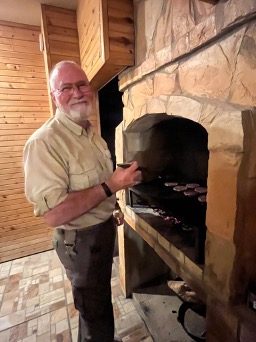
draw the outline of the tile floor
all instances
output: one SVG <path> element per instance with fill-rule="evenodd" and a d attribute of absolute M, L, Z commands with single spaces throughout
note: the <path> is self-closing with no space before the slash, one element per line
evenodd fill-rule
<path fill-rule="evenodd" d="M 73 302 L 70 283 L 66 276 L 64 270 L 54 250 L 41 253 L 0 264 L 0 342 L 73 342 L 77 341 L 78 314 L 73 305 Z M 118 273 L 118 257 L 113 264 L 112 281 L 113 305 L 115 318 L 115 322 L 117 333 L 123 342 L 154 342 L 142 319 L 135 308 L 133 300 L 124 298 L 121 291 Z"/>

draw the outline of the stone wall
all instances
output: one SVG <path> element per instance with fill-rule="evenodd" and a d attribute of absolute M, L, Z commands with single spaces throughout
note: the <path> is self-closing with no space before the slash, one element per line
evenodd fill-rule
<path fill-rule="evenodd" d="M 199 123 L 208 131 L 208 148 L 210 152 L 208 175 L 206 260 L 202 278 L 205 287 L 211 294 L 210 303 L 214 297 L 223 302 L 243 302 L 249 279 L 256 279 L 255 263 L 256 257 L 254 231 L 256 194 L 256 164 L 254 160 L 256 118 L 254 107 L 256 100 L 256 0 L 220 0 L 216 5 L 198 0 L 134 0 L 136 33 L 136 67 L 128 69 L 120 75 L 119 88 L 124 92 L 123 99 L 124 106 L 123 121 L 116 131 L 117 161 L 123 162 L 122 139 L 122 132 L 130 122 L 147 113 L 158 113 L 165 112 L 171 115 L 181 115 Z"/>

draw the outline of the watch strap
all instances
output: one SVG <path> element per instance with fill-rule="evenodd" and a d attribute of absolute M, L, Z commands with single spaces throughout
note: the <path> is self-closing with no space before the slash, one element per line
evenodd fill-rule
<path fill-rule="evenodd" d="M 108 186 L 104 181 L 102 184 L 101 182 L 101 185 L 103 189 L 104 190 L 107 197 L 111 197 L 113 194 L 109 187 Z"/>

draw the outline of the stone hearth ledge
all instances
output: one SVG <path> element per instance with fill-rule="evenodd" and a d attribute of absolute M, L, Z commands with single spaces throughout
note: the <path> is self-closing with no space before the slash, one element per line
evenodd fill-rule
<path fill-rule="evenodd" d="M 167 240 L 152 227 L 144 220 L 135 213 L 130 206 L 126 206 L 124 214 L 126 223 L 146 242 L 150 245 L 153 249 L 175 274 L 183 279 L 196 293 L 202 302 L 206 302 L 206 292 L 203 285 L 203 267 L 198 265 L 189 259 L 183 252 L 178 249 Z"/>

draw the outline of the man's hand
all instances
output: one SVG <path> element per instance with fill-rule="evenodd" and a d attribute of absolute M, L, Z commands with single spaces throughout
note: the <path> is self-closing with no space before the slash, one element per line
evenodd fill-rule
<path fill-rule="evenodd" d="M 113 193 L 118 191 L 122 189 L 126 189 L 132 186 L 141 181 L 142 175 L 141 171 L 137 170 L 139 166 L 137 162 L 136 161 L 131 163 L 131 166 L 125 169 L 118 167 L 113 174 L 110 179 L 107 180 L 106 183 L 109 187 Z"/>

